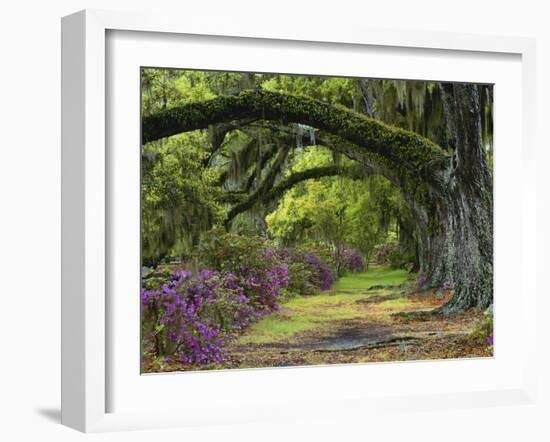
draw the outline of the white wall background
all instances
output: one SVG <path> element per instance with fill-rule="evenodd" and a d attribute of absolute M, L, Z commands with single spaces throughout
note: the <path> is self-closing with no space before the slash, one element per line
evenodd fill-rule
<path fill-rule="evenodd" d="M 7 441 L 46 439 L 63 441 L 82 440 L 87 436 L 102 441 L 149 441 L 153 439 L 266 441 L 295 440 L 457 440 L 523 440 L 527 441 L 550 440 L 550 430 L 547 424 L 550 413 L 550 382 L 542 375 L 540 380 L 541 398 L 538 406 L 513 407 L 428 413 L 413 412 L 400 415 L 383 415 L 362 419 L 306 422 L 139 432 L 86 436 L 59 426 L 60 291 L 60 17 L 83 8 L 168 11 L 181 14 L 183 22 L 196 14 L 255 20 L 313 22 L 323 26 L 346 23 L 382 28 L 397 28 L 529 36 L 537 37 L 538 66 L 539 200 L 539 292 L 544 297 L 548 241 L 544 226 L 549 226 L 547 162 L 550 158 L 545 129 L 549 120 L 550 39 L 549 14 L 543 1 L 525 0 L 518 2 L 467 0 L 395 0 L 391 1 L 345 0 L 324 3 L 318 0 L 226 1 L 108 0 L 13 0 L 0 6 L 0 134 L 0 438 Z M 540 322 L 540 373 L 550 373 L 549 325 L 548 320 Z M 547 298 L 537 307 L 543 321 L 549 310 Z"/>

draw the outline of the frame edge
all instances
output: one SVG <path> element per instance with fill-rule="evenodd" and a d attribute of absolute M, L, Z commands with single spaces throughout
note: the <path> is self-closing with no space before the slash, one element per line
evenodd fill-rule
<path fill-rule="evenodd" d="M 528 84 L 527 77 L 535 81 L 536 44 L 534 37 L 508 37 L 404 30 L 350 29 L 337 40 L 327 36 L 299 33 L 277 37 L 274 28 L 237 30 L 226 26 L 214 29 L 214 24 L 204 27 L 202 22 L 194 23 L 184 32 L 181 25 L 168 18 L 132 12 L 93 9 L 80 11 L 62 18 L 62 163 L 61 204 L 62 232 L 61 236 L 62 266 L 61 286 L 62 290 L 62 424 L 83 432 L 109 431 L 180 426 L 187 426 L 178 417 L 145 419 L 136 422 L 137 415 L 106 414 L 106 401 L 105 280 L 105 35 L 108 29 L 135 31 L 192 33 L 257 38 L 266 38 L 391 46 L 407 37 L 410 43 L 400 47 L 428 47 L 452 50 L 504 52 L 522 54 L 524 85 Z M 534 111 L 535 87 L 534 83 L 524 97 L 524 125 L 523 148 L 529 159 L 527 167 L 532 170 L 536 135 L 527 133 L 525 122 L 531 129 Z M 524 388 L 513 393 L 520 398 L 516 403 L 535 403 L 536 389 L 535 375 L 536 367 L 527 367 Z M 529 238 L 527 247 L 536 249 L 536 240 Z M 540 297 L 534 290 L 532 297 Z M 439 39 L 435 45 L 432 38 Z"/>
<path fill-rule="evenodd" d="M 86 373 L 85 366 L 85 276 L 84 263 L 85 213 L 84 209 L 85 125 L 84 111 L 85 105 L 85 11 L 80 11 L 62 19 L 61 34 L 62 55 L 61 100 L 62 137 L 61 154 L 61 293 L 62 297 L 61 310 L 62 321 L 61 328 L 61 420 L 62 424 L 84 432 L 86 407 L 85 382 Z"/>
<path fill-rule="evenodd" d="M 106 414 L 106 361 L 105 270 L 105 38 L 105 24 L 87 9 L 62 18 L 62 92 L 61 96 L 62 122 L 61 244 L 62 338 L 61 383 L 61 420 L 62 424 L 83 432 L 95 431 Z"/>

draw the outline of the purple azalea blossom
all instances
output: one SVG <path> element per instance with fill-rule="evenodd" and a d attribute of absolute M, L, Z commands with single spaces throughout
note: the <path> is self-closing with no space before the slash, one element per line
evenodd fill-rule
<path fill-rule="evenodd" d="M 144 327 L 144 350 L 164 357 L 165 361 L 177 359 L 180 363 L 203 364 L 223 361 L 224 332 L 242 329 L 261 317 L 278 309 L 277 299 L 282 289 L 287 286 L 289 280 L 288 267 L 285 263 L 275 263 L 271 268 L 245 270 L 238 274 L 203 269 L 195 275 L 188 271 L 177 271 L 170 275 L 168 283 L 164 283 L 159 290 L 141 290 L 141 303 Z M 225 319 L 219 317 L 219 311 L 227 312 Z M 267 250 L 270 256 L 275 259 L 275 252 Z"/>

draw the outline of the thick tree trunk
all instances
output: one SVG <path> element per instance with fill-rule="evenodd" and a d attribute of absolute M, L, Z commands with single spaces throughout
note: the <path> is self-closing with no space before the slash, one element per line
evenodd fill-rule
<path fill-rule="evenodd" d="M 493 264 L 492 175 L 487 165 L 482 145 L 481 136 L 479 100 L 476 85 L 453 84 L 444 86 L 449 142 L 454 151 L 449 169 L 445 174 L 445 185 L 441 191 L 431 197 L 436 211 L 435 217 L 440 219 L 436 225 L 429 226 L 423 237 L 424 247 L 428 252 L 422 267 L 427 273 L 426 286 L 454 287 L 454 294 L 449 303 L 443 308 L 443 312 L 452 312 L 472 308 L 487 308 L 493 301 Z"/>
<path fill-rule="evenodd" d="M 492 231 L 492 216 L 491 211 L 482 195 L 467 192 L 465 188 L 461 193 L 456 189 L 449 197 L 449 209 L 445 223 L 445 242 L 442 247 L 445 280 L 442 285 L 449 284 L 456 290 L 450 301 L 444 308 L 448 312 L 467 309 L 471 307 L 486 308 L 492 303 L 493 297 Z"/>

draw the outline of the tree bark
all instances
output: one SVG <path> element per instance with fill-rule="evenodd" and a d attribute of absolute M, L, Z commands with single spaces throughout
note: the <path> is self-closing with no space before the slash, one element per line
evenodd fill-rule
<path fill-rule="evenodd" d="M 493 301 L 493 201 L 492 174 L 487 164 L 482 144 L 480 99 L 477 86 L 473 84 L 451 84 L 443 86 L 449 143 L 454 149 L 451 166 L 446 176 L 447 186 L 439 201 L 441 233 L 433 238 L 437 244 L 436 250 L 441 251 L 438 265 L 432 262 L 432 273 L 439 284 L 451 284 L 454 288 L 454 294 L 449 303 L 444 307 L 444 311 L 451 312 L 474 307 L 485 310 Z"/>

